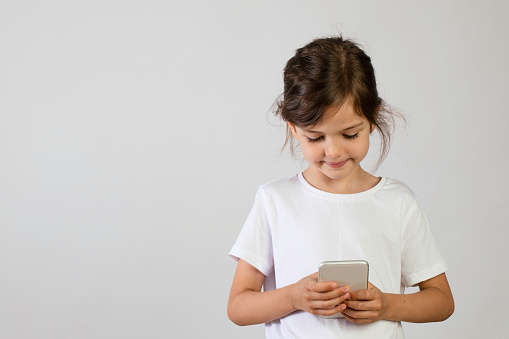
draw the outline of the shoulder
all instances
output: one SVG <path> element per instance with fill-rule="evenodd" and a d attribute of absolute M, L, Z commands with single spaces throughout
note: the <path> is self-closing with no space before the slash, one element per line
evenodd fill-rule
<path fill-rule="evenodd" d="M 398 194 L 404 195 L 415 196 L 415 194 L 409 186 L 402 181 L 397 179 L 386 177 L 385 179 L 385 183 L 382 189 L 383 191 Z"/>
<path fill-rule="evenodd" d="M 291 176 L 277 180 L 272 181 L 262 185 L 259 187 L 259 191 L 260 191 L 267 195 L 281 194 L 285 194 L 290 192 L 294 192 L 296 190 L 300 188 L 300 184 L 298 174 L 296 174 Z"/>
<path fill-rule="evenodd" d="M 414 191 L 406 184 L 402 181 L 397 179 L 391 178 L 385 178 L 385 182 L 382 188 L 379 193 L 385 197 L 398 200 L 403 204 L 418 204 L 418 198 Z"/>

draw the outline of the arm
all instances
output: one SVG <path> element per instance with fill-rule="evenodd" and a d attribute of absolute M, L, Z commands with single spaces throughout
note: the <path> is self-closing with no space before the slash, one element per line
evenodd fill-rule
<path fill-rule="evenodd" d="M 317 283 L 317 272 L 302 279 L 297 283 L 271 291 L 261 292 L 265 276 L 250 264 L 240 259 L 237 268 L 232 285 L 228 302 L 228 316 L 236 325 L 248 325 L 268 322 L 282 317 L 297 310 L 303 310 L 313 314 L 322 315 L 332 315 L 345 309 L 344 300 L 349 297 L 348 287 L 337 288 L 336 283 Z"/>
<path fill-rule="evenodd" d="M 441 274 L 418 284 L 420 291 L 412 294 L 394 294 L 384 293 L 370 283 L 367 290 L 352 292 L 350 300 L 346 302 L 347 308 L 343 313 L 348 320 L 357 323 L 370 323 L 381 319 L 399 321 L 413 322 L 417 323 L 442 321 L 450 317 L 454 311 L 454 301 L 445 273 Z"/>

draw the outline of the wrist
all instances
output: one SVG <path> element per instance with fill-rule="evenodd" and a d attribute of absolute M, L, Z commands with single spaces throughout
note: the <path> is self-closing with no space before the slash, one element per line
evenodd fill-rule
<path fill-rule="evenodd" d="M 394 294 L 387 293 L 383 293 L 384 306 L 384 310 L 382 315 L 382 319 L 387 320 L 393 320 L 394 318 Z"/>
<path fill-rule="evenodd" d="M 296 288 L 296 284 L 291 284 L 287 286 L 286 295 L 288 302 L 293 312 L 294 311 L 299 309 L 299 307 L 297 305 Z"/>

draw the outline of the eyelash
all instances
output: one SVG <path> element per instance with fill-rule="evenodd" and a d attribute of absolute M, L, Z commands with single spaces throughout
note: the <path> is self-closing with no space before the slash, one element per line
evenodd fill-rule
<path fill-rule="evenodd" d="M 319 137 L 314 139 L 308 137 L 308 141 L 311 143 L 317 142 L 321 140 L 323 137 Z"/>
<path fill-rule="evenodd" d="M 343 135 L 345 138 L 350 139 L 354 139 L 358 137 L 359 133 L 356 133 L 352 135 Z"/>
<path fill-rule="evenodd" d="M 356 133 L 352 135 L 342 135 L 347 139 L 352 140 L 358 137 L 359 133 Z M 308 142 L 313 143 L 320 141 L 323 137 L 322 135 L 321 137 L 320 137 L 313 139 L 308 137 Z"/>

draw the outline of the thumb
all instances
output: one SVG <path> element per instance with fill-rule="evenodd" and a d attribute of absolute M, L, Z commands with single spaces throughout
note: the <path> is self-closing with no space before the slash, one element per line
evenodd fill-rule
<path fill-rule="evenodd" d="M 308 276 L 310 278 L 316 281 L 318 281 L 318 272 L 316 272 Z"/>

